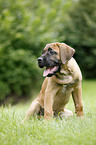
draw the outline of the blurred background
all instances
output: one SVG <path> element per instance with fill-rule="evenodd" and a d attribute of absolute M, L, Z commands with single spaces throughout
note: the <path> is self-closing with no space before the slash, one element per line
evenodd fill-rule
<path fill-rule="evenodd" d="M 96 0 L 37 0 L 0 0 L 0 104 L 5 103 L 9 103 L 13 104 L 17 103 L 23 99 L 26 100 L 31 98 L 34 96 L 34 92 L 38 92 L 40 90 L 41 84 L 43 80 L 42 71 L 38 66 L 37 62 L 37 58 L 41 55 L 42 50 L 47 43 L 56 42 L 63 42 L 69 45 L 74 48 L 76 52 L 74 56 L 80 67 L 83 75 L 83 79 L 96 79 Z"/>

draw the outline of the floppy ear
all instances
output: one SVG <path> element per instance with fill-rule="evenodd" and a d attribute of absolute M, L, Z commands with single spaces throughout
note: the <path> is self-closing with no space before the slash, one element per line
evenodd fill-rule
<path fill-rule="evenodd" d="M 64 43 L 59 43 L 60 53 L 61 61 L 63 64 L 67 64 L 65 63 L 67 62 L 71 59 L 75 52 L 75 50 L 69 46 Z"/>

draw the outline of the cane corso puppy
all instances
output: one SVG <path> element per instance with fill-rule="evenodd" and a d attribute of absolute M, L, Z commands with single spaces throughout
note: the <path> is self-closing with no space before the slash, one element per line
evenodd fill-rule
<path fill-rule="evenodd" d="M 82 94 L 82 86 L 81 88 L 82 75 L 80 69 L 78 65 L 73 57 L 75 50 L 69 46 L 64 43 L 60 43 L 56 42 L 56 43 L 47 44 L 43 50 L 42 53 L 41 57 L 38 58 L 38 64 L 40 68 L 45 68 L 44 71 L 43 76 L 46 77 L 43 83 L 39 94 L 36 99 L 32 102 L 23 121 L 24 121 L 30 117 L 32 115 L 37 113 L 38 114 L 42 114 L 44 111 L 44 118 L 47 119 L 51 119 L 55 116 L 59 114 L 59 116 L 64 117 L 66 117 L 73 116 L 73 112 L 66 109 L 65 110 L 65 106 L 68 102 L 70 98 L 71 93 L 72 95 L 75 107 L 75 111 L 77 114 L 77 116 L 83 116 Z"/>

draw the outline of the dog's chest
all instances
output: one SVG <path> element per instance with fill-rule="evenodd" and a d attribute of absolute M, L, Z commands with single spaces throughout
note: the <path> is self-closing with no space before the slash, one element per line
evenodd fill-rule
<path fill-rule="evenodd" d="M 73 90 L 73 87 L 72 87 L 68 85 L 63 85 L 60 91 L 61 91 L 62 94 L 66 94 L 66 95 L 70 94 Z"/>
<path fill-rule="evenodd" d="M 67 104 L 70 98 L 70 96 L 73 90 L 73 88 L 67 85 L 63 85 L 58 92 L 54 98 L 54 101 L 53 106 L 55 107 L 53 107 L 55 111 L 58 110 L 62 110 L 63 107 L 65 107 L 63 106 Z"/>
<path fill-rule="evenodd" d="M 63 94 L 65 94 L 67 90 L 67 85 L 63 85 L 62 89 L 61 90 Z"/>
<path fill-rule="evenodd" d="M 71 93 L 72 93 L 73 89 L 74 88 L 68 85 L 63 85 L 60 89 L 56 95 L 56 98 L 54 99 L 58 100 L 59 103 L 59 101 L 62 102 L 63 101 L 64 102 L 65 101 L 66 103 L 67 99 L 68 101 Z"/>

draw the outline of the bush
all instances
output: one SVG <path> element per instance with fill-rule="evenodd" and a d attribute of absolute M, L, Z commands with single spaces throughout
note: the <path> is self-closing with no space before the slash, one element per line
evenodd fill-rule
<path fill-rule="evenodd" d="M 58 41 L 60 41 L 60 39 L 58 37 L 58 31 L 56 30 L 62 29 L 62 23 L 65 21 L 62 18 L 62 14 L 64 19 L 64 12 L 66 14 L 71 4 L 70 0 L 64 0 L 66 1 L 60 0 L 56 0 L 53 2 L 51 1 L 47 2 L 39 0 L 38 1 L 32 0 L 33 1 L 19 0 L 13 2 L 12 0 L 5 1 L 1 0 L 0 5 L 0 34 L 1 32 L 2 36 L 0 36 L 0 44 L 2 48 L 8 48 L 12 47 L 12 49 L 20 49 L 22 48 L 26 50 L 30 50 L 32 51 L 34 55 L 39 56 L 40 54 L 40 49 L 41 51 L 43 46 L 47 43 Z"/>
<path fill-rule="evenodd" d="M 59 0 L 51 1 L 38 0 L 38 1 L 33 0 L 29 1 L 23 0 L 8 0 L 6 1 L 0 0 L 0 54 L 0 93 L 0 101 L 3 100 L 9 96 L 7 95 L 15 94 L 20 97 L 24 94 L 29 94 L 32 88 L 34 88 L 34 85 L 39 78 L 40 81 L 40 72 L 36 62 L 37 57 L 40 55 L 41 51 L 45 45 L 45 44 L 50 42 L 59 41 L 57 28 L 58 29 L 62 29 L 60 25 L 58 25 L 62 18 L 61 13 L 67 11 L 66 7 L 69 8 L 71 3 L 70 4 L 70 0 L 68 1 Z"/>
<path fill-rule="evenodd" d="M 8 85 L 9 84 L 5 84 L 7 83 L 3 81 L 0 81 L 0 101 L 3 101 L 5 99 L 6 95 L 10 94 L 10 89 Z"/>
<path fill-rule="evenodd" d="M 0 100 L 6 99 L 4 98 L 11 93 L 18 95 L 16 96 L 28 95 L 31 89 L 34 88 L 34 84 L 36 80 L 38 80 L 39 77 L 38 76 L 40 73 L 38 69 L 36 58 L 36 57 L 31 54 L 30 51 L 26 51 L 22 49 L 12 51 L 14 50 L 11 49 L 7 52 L 4 48 L 0 54 L 0 87 Z"/>
<path fill-rule="evenodd" d="M 83 76 L 86 78 L 96 78 L 96 43 L 96 0 L 90 0 L 92 1 L 86 0 L 78 0 L 74 6 L 73 6 L 69 12 L 69 16 L 67 19 L 62 32 L 61 32 L 61 36 L 63 35 L 62 33 L 63 32 L 65 37 L 64 37 L 63 41 L 64 41 L 75 48 L 77 52 L 76 53 L 75 57 L 81 67 L 81 68 L 83 72 Z"/>

